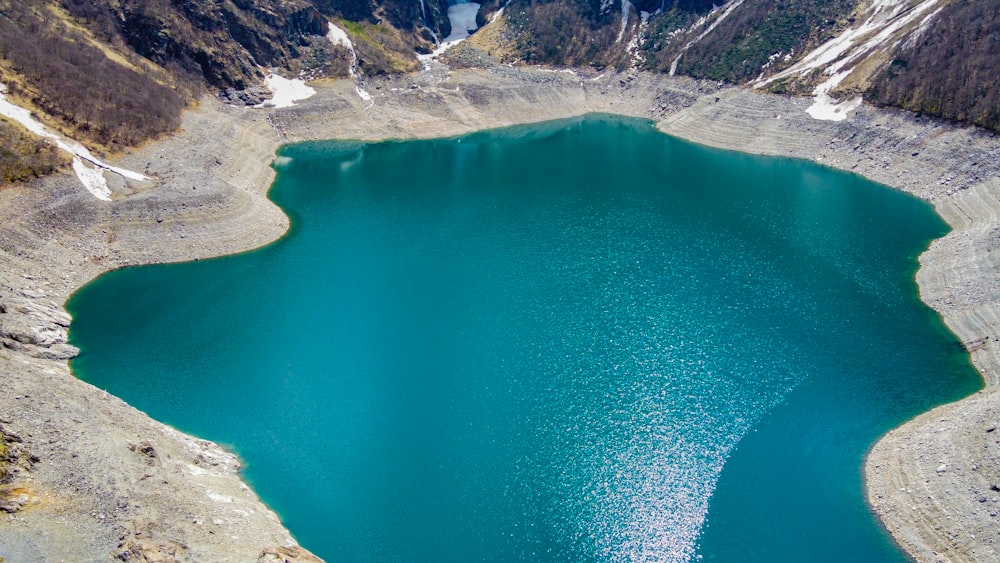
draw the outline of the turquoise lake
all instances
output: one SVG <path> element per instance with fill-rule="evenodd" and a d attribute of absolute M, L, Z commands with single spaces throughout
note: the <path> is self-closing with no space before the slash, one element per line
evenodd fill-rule
<path fill-rule="evenodd" d="M 801 161 L 760 157 L 699 147 L 661 134 L 648 122 L 603 115 L 435 140 L 375 143 L 325 142 L 283 147 L 270 197 L 293 218 L 290 234 L 264 249 L 220 259 L 113 271 L 82 289 L 70 300 L 71 341 L 84 351 L 72 364 L 78 376 L 179 429 L 222 443 L 246 460 L 245 476 L 304 546 L 330 561 L 906 561 L 864 503 L 863 456 L 880 435 L 920 412 L 973 392 L 982 385 L 966 354 L 935 313 L 919 302 L 914 277 L 919 253 L 948 230 L 928 204 L 860 178 Z"/>

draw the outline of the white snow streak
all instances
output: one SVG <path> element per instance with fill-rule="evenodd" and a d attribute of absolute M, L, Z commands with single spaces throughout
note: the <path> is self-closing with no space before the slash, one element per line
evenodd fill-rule
<path fill-rule="evenodd" d="M 615 43 L 620 43 L 624 37 L 626 32 L 630 10 L 634 7 L 629 0 L 621 0 L 621 27 Z"/>
<path fill-rule="evenodd" d="M 346 32 L 331 22 L 328 25 L 328 30 L 327 39 L 335 46 L 344 46 L 351 52 L 351 62 L 349 68 L 349 74 L 352 78 L 359 79 L 358 64 L 358 58 L 352 42 Z"/>
<path fill-rule="evenodd" d="M 699 36 L 685 44 L 680 53 L 672 62 L 670 68 L 669 75 L 675 75 L 678 64 L 680 60 L 689 48 L 701 40 L 710 33 L 724 20 L 744 2 L 744 0 L 732 0 L 726 7 L 724 11 L 712 22 L 706 30 L 702 32 Z M 699 20 L 696 26 L 701 24 L 704 20 Z M 713 11 L 721 8 L 714 8 Z"/>
<path fill-rule="evenodd" d="M 626 53 L 630 55 L 631 68 L 636 69 L 642 62 L 643 58 L 639 50 L 639 43 L 648 27 L 649 20 L 651 16 L 650 12 L 639 11 L 639 27 L 626 46 Z M 634 10 L 634 5 L 631 6 Z"/>
<path fill-rule="evenodd" d="M 343 46 L 349 49 L 351 56 L 351 61 L 349 69 L 349 74 L 357 83 L 355 90 L 359 97 L 369 104 L 363 109 L 368 110 L 374 105 L 374 99 L 367 91 L 362 88 L 363 81 L 358 68 L 358 58 L 352 42 L 346 32 L 331 22 L 329 24 L 327 38 L 334 46 Z"/>
<path fill-rule="evenodd" d="M 111 201 L 111 192 L 101 168 L 87 166 L 79 156 L 74 156 L 72 160 L 72 167 L 78 178 L 87 190 L 100 200 Z"/>
<path fill-rule="evenodd" d="M 72 166 L 78 178 L 87 190 L 100 200 L 111 201 L 111 191 L 104 176 L 104 171 L 109 171 L 128 179 L 139 181 L 150 180 L 150 178 L 142 174 L 109 165 L 96 158 L 88 149 L 78 142 L 63 137 L 35 119 L 27 109 L 19 107 L 8 100 L 5 95 L 7 88 L 5 84 L 0 84 L 0 114 L 20 124 L 32 133 L 49 141 L 57 147 L 73 156 Z"/>
<path fill-rule="evenodd" d="M 353 45 L 349 37 L 345 31 L 332 23 L 328 23 L 328 30 L 327 39 L 334 45 L 347 47 L 353 54 L 354 50 Z"/>
<path fill-rule="evenodd" d="M 794 76 L 804 77 L 819 68 L 828 78 L 814 89 L 815 102 L 807 111 L 813 118 L 824 120 L 842 120 L 862 103 L 862 99 L 858 97 L 846 102 L 838 103 L 828 94 L 853 72 L 856 63 L 881 48 L 892 49 L 901 41 L 898 32 L 923 17 L 916 31 L 917 34 L 926 29 L 930 21 L 941 9 L 929 12 L 940 0 L 875 0 L 868 10 L 868 17 L 859 26 L 845 30 L 842 34 L 815 49 L 794 65 L 770 78 L 756 82 L 755 87 L 763 87 L 775 81 Z"/>

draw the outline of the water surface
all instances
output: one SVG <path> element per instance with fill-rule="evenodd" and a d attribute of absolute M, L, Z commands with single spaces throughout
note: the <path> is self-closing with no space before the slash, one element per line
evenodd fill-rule
<path fill-rule="evenodd" d="M 83 288 L 71 301 L 72 341 L 84 351 L 73 365 L 78 375 L 171 425 L 230 446 L 246 460 L 248 479 L 303 545 L 331 561 L 603 560 L 824 561 L 904 561 L 863 503 L 862 456 L 879 435 L 922 410 L 974 391 L 980 383 L 959 344 L 917 297 L 913 278 L 918 254 L 947 228 L 925 203 L 859 178 L 801 162 L 706 149 L 664 136 L 644 121 L 592 116 L 442 140 L 366 144 L 334 142 L 286 146 L 271 197 L 293 217 L 290 235 L 262 250 L 216 260 L 116 271 Z"/>

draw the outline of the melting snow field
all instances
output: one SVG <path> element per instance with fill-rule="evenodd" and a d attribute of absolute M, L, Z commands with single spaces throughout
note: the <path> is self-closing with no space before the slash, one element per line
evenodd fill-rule
<path fill-rule="evenodd" d="M 334 46 L 342 46 L 348 48 L 351 54 L 351 62 L 349 68 L 349 75 L 357 81 L 355 91 L 362 100 L 368 103 L 364 110 L 370 109 L 374 104 L 374 100 L 370 93 L 362 88 L 362 82 L 360 74 L 358 70 L 357 55 L 352 42 L 345 31 L 332 23 L 329 23 L 327 38 Z"/>
<path fill-rule="evenodd" d="M 434 52 L 428 55 L 418 55 L 418 59 L 423 63 L 426 69 L 429 62 L 449 49 L 470 36 L 470 34 L 478 29 L 476 17 L 481 6 L 479 3 L 469 2 L 468 3 L 456 4 L 449 7 L 447 13 L 451 27 L 451 32 L 438 47 Z"/>
<path fill-rule="evenodd" d="M 765 80 L 758 81 L 755 86 L 762 87 L 776 81 L 796 75 L 802 77 L 820 68 L 828 78 L 814 89 L 815 103 L 806 110 L 814 119 L 837 121 L 846 119 L 848 113 L 860 107 L 862 100 L 861 96 L 839 103 L 828 94 L 852 73 L 856 64 L 878 49 L 891 49 L 902 40 L 897 33 L 921 19 L 914 33 L 918 34 L 927 28 L 929 22 L 941 9 L 934 9 L 939 4 L 939 0 L 875 0 L 867 11 L 868 17 L 859 25 L 849 29 L 815 49 L 791 67 Z"/>
<path fill-rule="evenodd" d="M 34 134 L 48 140 L 60 149 L 73 155 L 72 167 L 78 178 L 87 190 L 97 198 L 106 201 L 111 201 L 111 192 L 103 172 L 108 171 L 129 179 L 137 181 L 150 180 L 147 176 L 129 170 L 111 166 L 94 157 L 88 149 L 74 140 L 65 138 L 51 130 L 32 116 L 30 111 L 11 103 L 5 96 L 7 89 L 6 85 L 0 84 L 0 114 L 18 123 Z"/>
<path fill-rule="evenodd" d="M 300 101 L 315 95 L 316 91 L 307 85 L 300 79 L 287 79 L 276 74 L 269 74 L 265 79 L 265 83 L 272 93 L 272 97 L 256 107 L 284 108 L 294 106 L 296 101 Z"/>
<path fill-rule="evenodd" d="M 860 96 L 840 103 L 829 95 L 829 91 L 843 80 L 852 71 L 848 70 L 837 74 L 816 87 L 813 92 L 816 101 L 805 111 L 816 120 L 839 121 L 845 120 L 850 112 L 859 108 L 863 102 Z"/>
<path fill-rule="evenodd" d="M 457 4 L 449 7 L 447 13 L 451 26 L 451 32 L 449 36 L 445 38 L 444 43 L 453 42 L 457 42 L 469 37 L 470 33 L 478 29 L 476 17 L 481 4 L 471 3 Z"/>
<path fill-rule="evenodd" d="M 353 45 L 345 31 L 332 23 L 328 23 L 328 32 L 327 37 L 330 42 L 334 45 L 344 46 L 348 48 L 354 53 Z"/>

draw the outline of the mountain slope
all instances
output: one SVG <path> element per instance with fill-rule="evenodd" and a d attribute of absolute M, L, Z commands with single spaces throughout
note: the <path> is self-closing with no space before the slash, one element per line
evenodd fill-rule
<path fill-rule="evenodd" d="M 984 127 L 1000 131 L 1000 4 L 992 0 L 968 0 L 964 2 L 953 2 L 942 7 L 931 26 L 911 41 L 902 43 L 892 52 L 892 61 L 885 71 L 877 76 L 866 93 L 871 101 L 878 104 L 894 106 L 958 121 L 966 121 Z"/>

